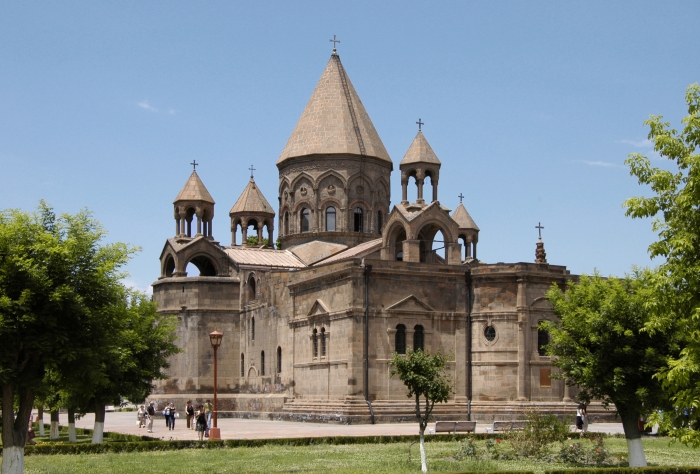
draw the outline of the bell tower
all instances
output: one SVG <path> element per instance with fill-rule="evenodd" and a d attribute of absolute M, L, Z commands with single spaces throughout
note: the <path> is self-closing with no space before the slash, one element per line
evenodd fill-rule
<path fill-rule="evenodd" d="M 423 124 L 419 118 L 419 130 L 412 143 L 399 165 L 401 172 L 402 198 L 401 204 L 408 205 L 407 190 L 409 181 L 412 176 L 415 180 L 417 188 L 417 199 L 415 204 L 421 207 L 425 205 L 425 200 L 423 194 L 424 182 L 427 177 L 430 177 L 432 188 L 432 198 L 431 202 L 438 201 L 438 182 L 441 163 L 425 138 L 420 128 Z"/>
<path fill-rule="evenodd" d="M 212 222 L 214 215 L 214 208 L 215 202 L 195 170 L 194 170 L 174 201 L 174 216 L 176 223 L 176 230 L 175 237 L 178 241 L 189 240 L 195 237 L 203 236 L 213 241 L 212 228 Z M 192 163 L 196 167 L 196 161 Z"/>

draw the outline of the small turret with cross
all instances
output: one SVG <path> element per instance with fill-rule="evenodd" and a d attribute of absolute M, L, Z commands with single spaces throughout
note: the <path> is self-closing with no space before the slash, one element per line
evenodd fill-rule
<path fill-rule="evenodd" d="M 535 259 L 535 263 L 542 264 L 547 264 L 546 255 L 544 248 L 544 244 L 542 240 L 541 232 L 544 228 L 539 221 L 537 226 L 534 228 L 538 229 L 538 233 L 539 237 L 538 241 L 536 245 Z"/>

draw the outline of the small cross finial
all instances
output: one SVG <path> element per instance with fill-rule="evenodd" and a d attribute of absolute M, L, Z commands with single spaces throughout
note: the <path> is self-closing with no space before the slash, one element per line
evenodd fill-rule
<path fill-rule="evenodd" d="M 333 42 L 333 52 L 336 53 L 336 43 L 341 43 L 339 42 L 341 41 L 336 39 L 336 35 L 335 35 L 332 37 L 334 38 L 328 41 Z"/>
<path fill-rule="evenodd" d="M 424 123 L 425 122 L 422 122 L 420 118 L 419 119 L 416 123 L 419 127 L 419 131 L 421 131 L 421 128 Z"/>
<path fill-rule="evenodd" d="M 193 168 L 196 172 L 196 166 L 199 164 L 195 161 L 197 160 L 192 160 L 194 161 L 189 164 L 193 165 Z"/>
<path fill-rule="evenodd" d="M 541 227 L 541 222 L 538 222 L 538 226 L 536 226 L 534 227 L 538 229 L 539 238 L 541 241 L 541 230 L 545 228 L 542 225 Z"/>
<path fill-rule="evenodd" d="M 458 194 L 458 198 L 460 199 L 460 202 L 461 204 L 464 197 L 462 193 L 461 192 L 459 196 Z"/>
<path fill-rule="evenodd" d="M 251 178 L 253 178 L 253 173 L 256 169 L 253 166 L 252 164 L 250 168 L 248 168 L 251 172 Z"/>

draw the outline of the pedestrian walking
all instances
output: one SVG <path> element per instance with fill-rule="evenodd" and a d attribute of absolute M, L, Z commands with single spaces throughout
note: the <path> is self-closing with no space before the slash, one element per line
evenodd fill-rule
<path fill-rule="evenodd" d="M 179 414 L 176 409 L 174 403 L 170 403 L 171 413 L 171 418 L 170 429 L 173 430 L 175 429 L 175 421 L 179 416 Z"/>
<path fill-rule="evenodd" d="M 187 429 L 193 429 L 196 427 L 194 426 L 195 420 L 194 422 L 195 411 L 191 401 L 189 399 L 187 402 L 185 412 L 186 410 L 186 419 Z"/>
<path fill-rule="evenodd" d="M 150 402 L 150 403 L 147 409 L 147 423 L 146 427 L 148 432 L 151 433 L 153 432 L 153 422 L 155 415 L 155 411 L 154 402 Z"/>
<path fill-rule="evenodd" d="M 205 410 L 203 405 L 200 405 L 197 413 L 195 427 L 198 437 L 199 441 L 203 441 L 206 428 L 207 428 L 207 422 Z"/>
<path fill-rule="evenodd" d="M 576 413 L 576 427 L 577 431 L 582 432 L 583 432 L 584 424 L 585 408 L 585 404 L 581 403 L 580 403 L 577 408 Z"/>

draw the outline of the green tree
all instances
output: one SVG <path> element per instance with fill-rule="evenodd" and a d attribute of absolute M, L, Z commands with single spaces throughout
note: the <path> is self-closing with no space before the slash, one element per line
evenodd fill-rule
<path fill-rule="evenodd" d="M 678 350 L 661 331 L 653 334 L 643 330 L 651 318 L 646 304 L 652 292 L 647 282 L 649 272 L 637 271 L 632 277 L 603 279 L 597 272 L 592 276 L 583 275 L 578 283 L 569 282 L 565 293 L 554 284 L 546 294 L 553 307 L 558 321 L 540 323 L 550 333 L 550 342 L 546 348 L 549 355 L 556 356 L 552 363 L 561 369 L 559 376 L 568 384 L 580 387 L 579 399 L 589 402 L 593 399 L 602 400 L 605 405 L 614 404 L 622 422 L 628 447 L 630 467 L 645 466 L 646 462 L 638 424 L 640 417 L 658 409 L 667 409 L 669 405 L 662 391 L 660 381 L 653 377 L 665 364 L 667 357 Z"/>
<path fill-rule="evenodd" d="M 111 308 L 115 313 L 115 325 L 111 340 L 103 349 L 99 358 L 104 371 L 108 376 L 83 388 L 83 394 L 91 394 L 89 403 L 95 410 L 95 422 L 92 443 L 101 443 L 103 439 L 103 431 L 105 415 L 105 406 L 110 404 L 118 405 L 123 398 L 136 402 L 144 400 L 151 392 L 153 380 L 168 378 L 162 370 L 168 367 L 168 357 L 181 351 L 175 344 L 176 315 L 159 315 L 156 305 L 144 294 L 134 290 L 125 289 L 118 304 Z"/>
<path fill-rule="evenodd" d="M 421 462 L 422 472 L 427 472 L 427 466 L 424 439 L 424 433 L 435 404 L 447 402 L 452 391 L 451 381 L 446 370 L 447 357 L 439 352 L 431 355 L 421 350 L 413 351 L 409 349 L 405 355 L 393 352 L 390 364 L 391 369 L 390 377 L 398 376 L 408 389 L 407 398 L 415 397 L 415 411 L 419 424 Z M 421 411 L 421 397 L 424 401 L 424 407 Z"/>
<path fill-rule="evenodd" d="M 246 242 L 248 246 L 257 246 L 258 244 L 258 237 L 254 235 L 252 236 L 248 236 Z M 269 240 L 267 238 L 263 238 L 262 241 L 262 245 L 266 246 L 269 244 Z"/>
<path fill-rule="evenodd" d="M 30 214 L 15 209 L 0 212 L 0 386 L 2 390 L 2 438 L 3 444 L 2 473 L 23 472 L 24 454 L 28 423 L 36 392 L 42 388 L 47 371 L 64 374 L 68 367 L 82 356 L 84 347 L 92 347 L 94 334 L 89 331 L 102 327 L 102 309 L 114 303 L 115 289 L 120 286 L 119 279 L 123 276 L 119 271 L 136 249 L 120 243 L 102 245 L 105 230 L 86 211 L 57 217 L 49 206 L 42 201 L 38 210 Z M 16 402 L 18 408 L 16 416 L 13 409 Z"/>
<path fill-rule="evenodd" d="M 665 260 L 651 278 L 655 293 L 648 303 L 653 316 L 646 325 L 649 332 L 670 334 L 683 347 L 679 354 L 669 357 L 667 363 L 656 375 L 671 398 L 677 409 L 655 417 L 653 421 L 659 421 L 662 428 L 685 443 L 700 447 L 700 333 L 700 153 L 700 87 L 696 82 L 685 91 L 688 115 L 682 119 L 683 128 L 679 133 L 659 116 L 652 116 L 644 123 L 651 128 L 648 137 L 657 153 L 666 160 L 665 165 L 673 170 L 653 166 L 648 158 L 638 153 L 630 154 L 626 162 L 630 168 L 630 173 L 641 185 L 650 186 L 653 193 L 651 197 L 632 197 L 624 203 L 627 215 L 634 218 L 652 218 L 652 228 L 658 235 L 658 240 L 649 246 L 650 257 L 659 257 Z"/>

